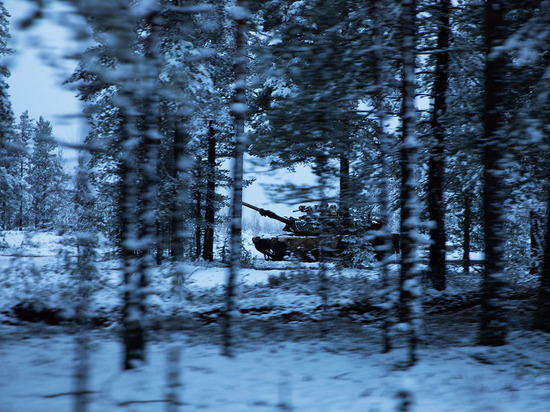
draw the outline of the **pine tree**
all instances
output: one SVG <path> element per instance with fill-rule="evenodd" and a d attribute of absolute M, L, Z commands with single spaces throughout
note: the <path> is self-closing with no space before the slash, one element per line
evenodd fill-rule
<path fill-rule="evenodd" d="M 34 129 L 34 120 L 30 119 L 27 110 L 19 117 L 19 122 L 15 127 L 15 144 L 17 148 L 17 162 L 14 166 L 13 174 L 17 177 L 19 184 L 17 188 L 17 194 L 19 205 L 17 225 L 21 231 L 26 223 L 25 216 L 27 211 L 28 197 L 28 188 L 26 184 L 26 177 L 29 171 L 28 165 L 30 156 L 28 147 L 33 135 Z"/>
<path fill-rule="evenodd" d="M 13 128 L 14 118 L 8 91 L 9 87 L 6 80 L 10 75 L 9 69 L 2 63 L 0 66 L 0 218 L 2 229 L 11 228 L 17 202 L 16 192 L 21 183 L 13 173 L 13 168 L 16 163 L 18 152 L 18 148 L 14 143 L 14 132 Z M 0 58 L 11 54 L 12 50 L 8 48 L 7 43 L 10 37 L 9 28 L 9 18 L 10 16 L 3 3 L 0 0 Z"/>
<path fill-rule="evenodd" d="M 366 84 L 362 84 L 355 79 L 371 79 L 369 53 L 364 52 L 369 40 L 365 28 L 365 16 L 361 2 L 316 0 L 309 2 L 271 2 L 265 7 L 261 6 L 260 17 L 263 21 L 263 34 L 268 40 L 256 47 L 255 52 L 262 57 L 255 67 L 261 71 L 256 81 L 263 83 L 253 102 L 252 121 L 254 132 L 251 137 L 250 153 L 269 160 L 277 167 L 288 167 L 302 163 L 314 164 L 319 156 L 329 156 L 326 179 L 338 178 L 340 187 L 338 201 L 344 222 L 349 222 L 348 209 L 359 202 L 360 187 L 353 186 L 353 163 L 359 156 L 361 142 L 359 137 L 366 134 L 364 116 L 360 115 L 357 108 L 361 99 L 365 97 Z M 315 187 L 303 192 L 312 194 L 305 201 L 318 202 L 327 200 L 314 198 L 318 192 Z M 289 193 L 295 198 L 297 193 Z"/>
<path fill-rule="evenodd" d="M 54 139 L 52 127 L 50 122 L 41 117 L 36 122 L 33 135 L 33 150 L 30 159 L 30 165 L 27 180 L 30 188 L 31 202 L 31 208 L 30 212 L 32 225 L 36 228 L 52 228 L 58 223 L 57 219 L 63 207 L 66 207 L 66 191 L 65 184 L 67 180 L 58 146 Z"/>
<path fill-rule="evenodd" d="M 205 245 L 213 249 L 212 225 L 218 222 L 217 214 L 225 198 L 216 193 L 213 199 L 213 209 L 208 179 L 215 178 L 217 187 L 228 183 L 224 172 L 217 163 L 214 173 L 209 172 L 213 165 L 207 165 L 209 136 L 213 137 L 218 157 L 228 155 L 232 149 L 228 143 L 230 118 L 225 102 L 230 93 L 229 73 L 230 69 L 226 63 L 229 48 L 226 37 L 225 8 L 222 4 L 210 7 L 189 8 L 184 1 L 164 0 L 159 3 L 162 25 L 159 31 L 160 42 L 158 88 L 156 92 L 158 97 L 159 133 L 158 160 L 159 199 L 156 212 L 156 229 L 159 240 L 156 245 L 157 261 L 161 262 L 165 249 L 169 249 L 170 256 L 182 260 L 186 244 L 191 240 L 183 234 L 194 226 L 206 235 Z M 104 219 L 104 226 L 116 243 L 120 245 L 121 220 L 117 209 L 118 187 L 115 182 L 121 179 L 118 160 L 120 149 L 119 132 L 122 122 L 119 106 L 120 96 L 112 78 L 102 75 L 101 71 L 108 71 L 118 64 L 120 59 L 109 45 L 102 43 L 102 33 L 111 30 L 98 23 L 94 26 L 98 39 L 97 45 L 86 52 L 71 80 L 80 82 L 81 97 L 87 104 L 86 113 L 92 125 L 92 132 L 89 138 L 96 146 L 109 149 L 94 152 L 94 161 L 97 166 L 94 179 L 103 195 L 99 201 Z M 192 186 L 201 200 L 201 206 L 198 210 L 190 195 Z M 133 47 L 138 56 L 145 51 L 138 41 Z M 138 129 L 146 128 L 145 123 L 139 121 Z M 144 28 L 137 25 L 135 34 Z"/>

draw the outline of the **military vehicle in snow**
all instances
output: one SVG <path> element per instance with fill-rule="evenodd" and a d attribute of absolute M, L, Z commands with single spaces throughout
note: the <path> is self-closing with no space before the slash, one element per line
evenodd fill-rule
<path fill-rule="evenodd" d="M 332 257 L 344 251 L 347 246 L 340 229 L 342 224 L 335 206 L 316 208 L 301 206 L 297 210 L 305 214 L 298 218 L 288 217 L 282 217 L 271 211 L 254 206 L 243 201 L 244 206 L 256 211 L 261 215 L 278 221 L 284 224 L 283 231 L 290 234 L 268 238 L 256 236 L 252 240 L 257 250 L 264 254 L 266 260 L 280 261 L 293 254 L 305 261 L 318 261 L 321 254 L 326 257 Z"/>

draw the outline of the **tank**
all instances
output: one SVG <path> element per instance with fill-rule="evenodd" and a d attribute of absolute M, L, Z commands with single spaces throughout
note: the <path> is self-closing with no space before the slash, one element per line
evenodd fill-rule
<path fill-rule="evenodd" d="M 316 208 L 300 206 L 298 210 L 304 214 L 298 218 L 280 216 L 271 211 L 243 202 L 244 206 L 256 211 L 262 216 L 276 220 L 284 224 L 283 231 L 290 234 L 268 238 L 256 237 L 252 239 L 256 249 L 263 254 L 266 260 L 281 261 L 293 254 L 305 261 L 319 261 L 321 240 L 323 243 L 323 256 L 330 257 L 340 253 L 347 248 L 340 232 L 341 223 L 335 206 Z"/>

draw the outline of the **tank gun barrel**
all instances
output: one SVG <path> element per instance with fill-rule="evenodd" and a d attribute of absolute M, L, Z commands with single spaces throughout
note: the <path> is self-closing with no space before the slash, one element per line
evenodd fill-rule
<path fill-rule="evenodd" d="M 257 207 L 245 202 L 242 202 L 243 205 L 260 213 L 260 215 L 268 217 L 276 220 L 285 224 L 286 225 L 291 225 L 292 227 L 293 221 L 292 219 L 285 218 L 278 215 L 271 211 Z"/>

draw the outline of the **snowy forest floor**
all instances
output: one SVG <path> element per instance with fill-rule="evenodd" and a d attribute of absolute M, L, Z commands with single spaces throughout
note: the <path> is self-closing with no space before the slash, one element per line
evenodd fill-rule
<path fill-rule="evenodd" d="M 531 330 L 536 284 L 533 280 L 514 280 L 507 306 L 510 323 L 510 343 L 498 348 L 475 346 L 479 313 L 479 272 L 466 275 L 451 271 L 446 292 L 425 291 L 424 339 L 419 350 L 419 364 L 409 369 L 402 368 L 406 355 L 404 336 L 394 333 L 394 351 L 381 355 L 381 319 L 379 281 L 376 270 L 339 269 L 328 265 L 327 306 L 323 311 L 317 265 L 288 262 L 275 263 L 252 259 L 252 267 L 242 270 L 238 294 L 238 310 L 234 331 L 234 359 L 220 356 L 220 322 L 226 270 L 222 265 L 187 265 L 182 285 L 175 287 L 170 266 L 162 266 L 151 280 L 152 294 L 148 300 L 148 364 L 130 372 L 121 372 L 120 311 L 120 264 L 105 254 L 99 259 L 99 271 L 90 307 L 94 325 L 87 338 L 90 345 L 90 411 L 169 411 L 167 375 L 171 369 L 178 371 L 180 386 L 174 389 L 181 410 L 246 411 L 294 410 L 299 411 L 394 411 L 410 400 L 410 411 L 543 411 L 550 403 L 550 335 Z M 50 233 L 3 232 L 4 246 L 0 251 L 0 411 L 71 411 L 74 382 L 76 329 L 71 321 L 76 295 L 70 241 Z M 397 267 L 393 268 L 392 280 L 397 280 Z"/>

